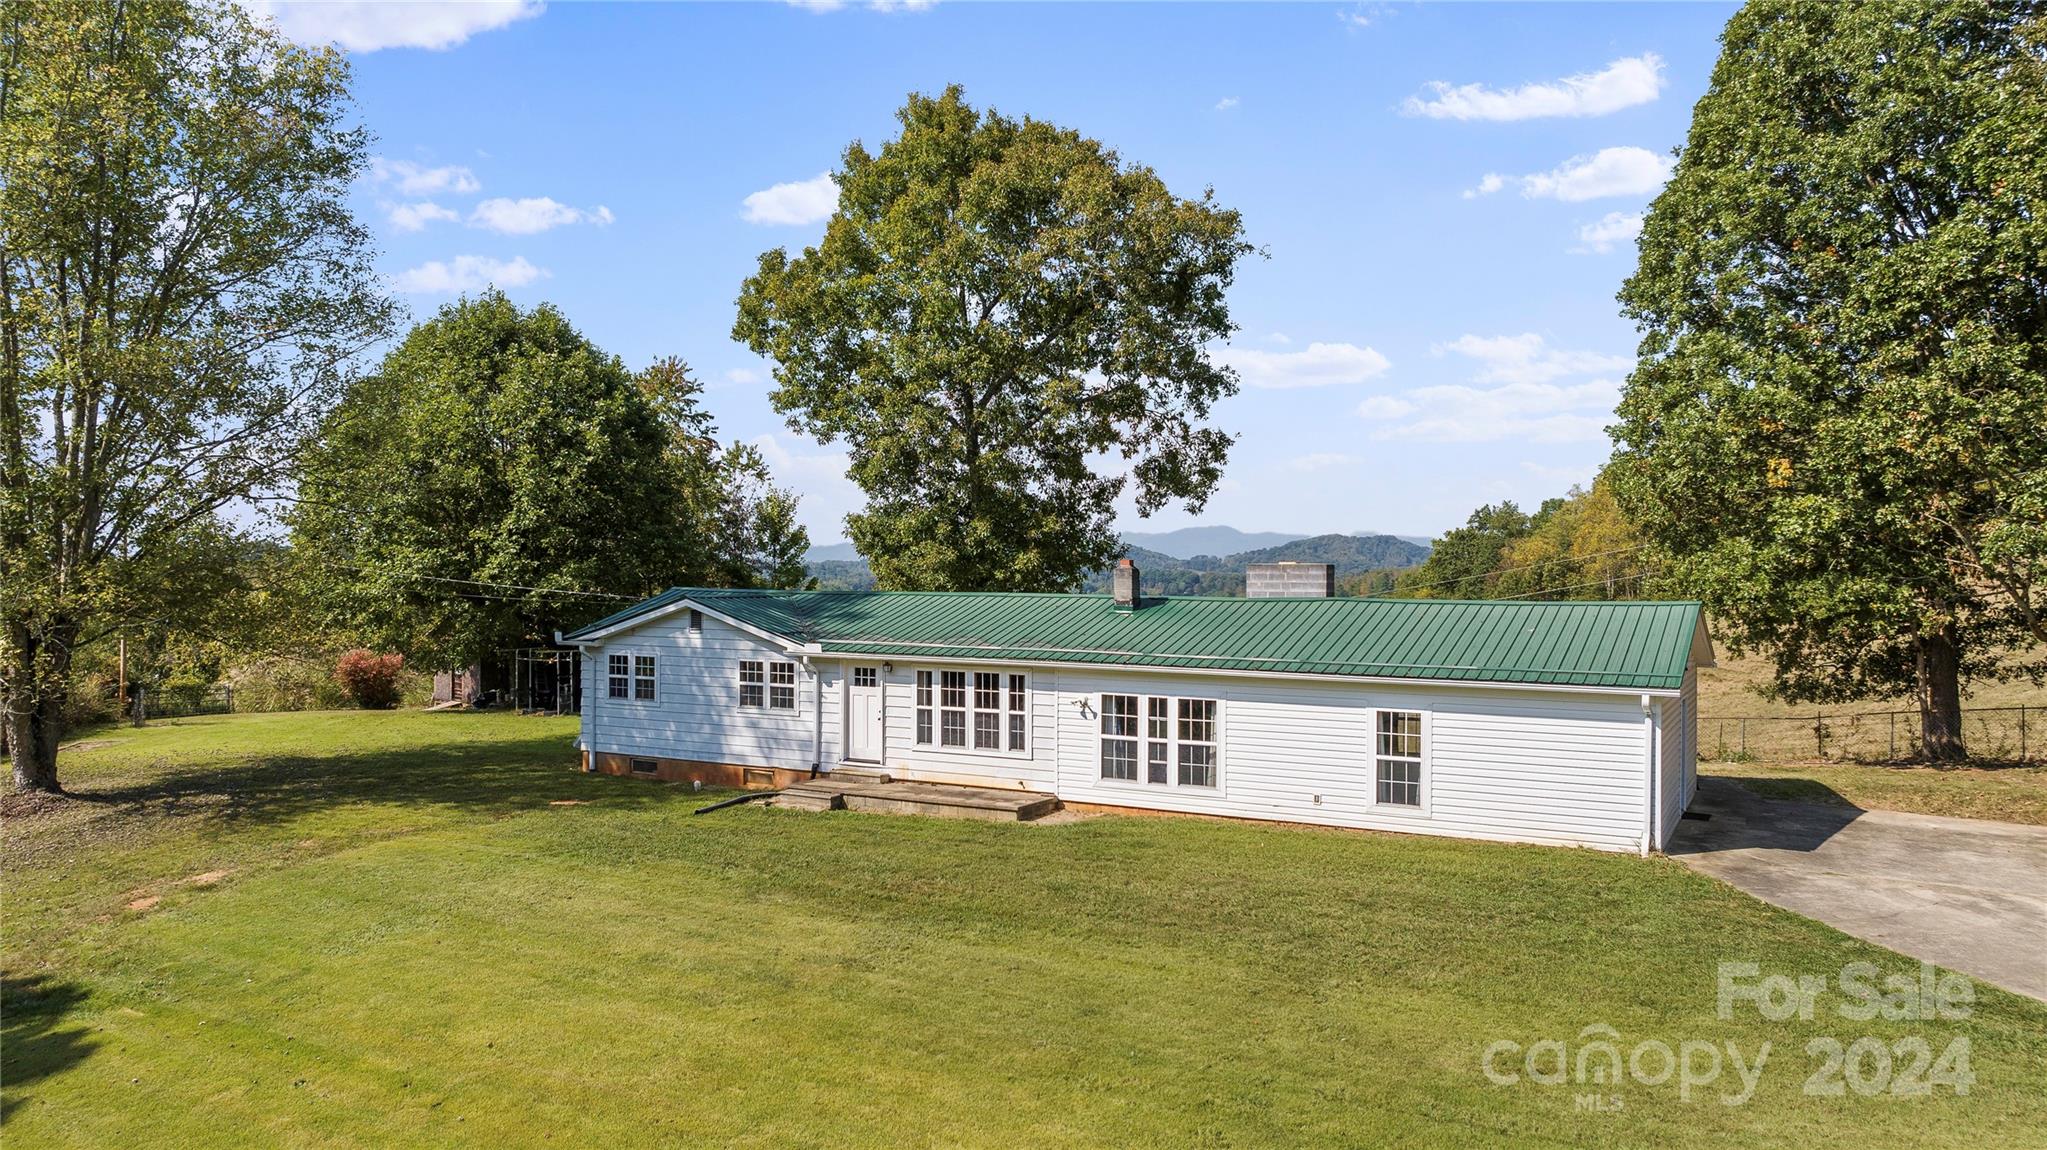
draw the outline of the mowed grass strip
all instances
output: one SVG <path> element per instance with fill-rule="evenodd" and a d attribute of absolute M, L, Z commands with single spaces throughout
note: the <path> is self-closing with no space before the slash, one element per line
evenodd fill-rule
<path fill-rule="evenodd" d="M 66 759 L 67 781 L 85 797 L 51 806 L 7 798 L 4 1083 L 6 1140 L 12 1145 L 1067 1145 L 2029 1145 L 2047 1122 L 2047 1007 L 1983 986 L 1967 1020 L 1849 1023 L 1826 1008 L 1811 1022 L 1715 1017 L 1715 964 L 1747 959 L 1780 974 L 1831 975 L 1855 959 L 1904 973 L 1915 965 L 1656 859 L 1196 820 L 1109 817 L 1043 827 L 739 808 L 696 818 L 688 789 L 576 773 L 569 722 L 494 715 L 392 713 L 230 717 L 106 731 Z M 1489 1042 L 1566 1041 L 1597 1023 L 1616 1029 L 1624 1050 L 1645 1039 L 1773 1047 L 1754 1098 L 1733 1107 L 1734 1071 L 1682 1101 L 1676 1085 L 1492 1085 L 1480 1069 Z M 1811 1037 L 1969 1039 L 1976 1080 L 1967 1097 L 1807 1096 Z M 1585 1092 L 1618 1096 L 1620 1109 L 1582 1109 Z"/>

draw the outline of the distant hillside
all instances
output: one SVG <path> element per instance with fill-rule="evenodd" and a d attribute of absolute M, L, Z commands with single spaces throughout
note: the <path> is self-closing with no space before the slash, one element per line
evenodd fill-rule
<path fill-rule="evenodd" d="M 860 561 L 861 557 L 851 542 L 840 542 L 810 547 L 805 556 L 806 562 L 814 564 L 824 561 Z"/>
<path fill-rule="evenodd" d="M 1252 563 L 1278 562 L 1327 563 L 1334 565 L 1339 581 L 1373 572 L 1387 572 L 1416 566 L 1426 559 L 1430 549 L 1397 537 L 1382 535 L 1362 537 L 1334 534 L 1292 540 L 1275 546 L 1218 556 L 1203 555 L 1184 560 L 1135 546 L 1125 552 L 1140 569 L 1142 590 L 1158 595 L 1243 595 L 1246 569 Z M 1108 571 L 1093 574 L 1084 586 L 1087 591 L 1104 592 L 1111 585 Z"/>
<path fill-rule="evenodd" d="M 1398 537 L 1385 535 L 1359 536 L 1333 534 L 1296 538 L 1274 545 L 1220 556 L 1203 554 L 1185 558 L 1137 545 L 1128 546 L 1124 554 L 1140 568 L 1143 591 L 1160 595 L 1242 595 L 1246 569 L 1249 564 L 1286 561 L 1334 564 L 1339 580 L 1375 572 L 1388 572 L 1416 566 L 1428 558 L 1429 548 Z M 824 590 L 871 590 L 875 584 L 864 560 L 819 559 L 815 548 L 808 568 Z M 1110 574 L 1105 569 L 1087 578 L 1082 590 L 1098 593 L 1109 590 Z"/>
<path fill-rule="evenodd" d="M 1271 547 L 1306 538 L 1302 535 L 1278 532 L 1247 532 L 1225 525 L 1203 525 L 1162 532 L 1124 532 L 1121 537 L 1127 547 L 1145 549 L 1171 558 L 1190 559 L 1200 556 L 1224 556 L 1255 549 Z"/>

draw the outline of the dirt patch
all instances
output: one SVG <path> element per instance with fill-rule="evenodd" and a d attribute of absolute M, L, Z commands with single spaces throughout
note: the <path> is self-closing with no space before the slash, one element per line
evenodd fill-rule
<path fill-rule="evenodd" d="M 552 807 L 587 805 L 591 800 L 567 799 L 560 800 L 550 800 L 548 805 Z"/>
<path fill-rule="evenodd" d="M 22 819 L 70 809 L 75 806 L 70 796 L 39 791 L 10 790 L 0 796 L 0 818 L 11 819 Z"/>
<path fill-rule="evenodd" d="M 227 870 L 213 870 L 194 875 L 185 880 L 187 884 L 198 886 L 211 886 L 227 876 L 231 872 Z"/>
<path fill-rule="evenodd" d="M 147 895 L 130 900 L 126 905 L 130 911 L 147 911 L 157 905 L 160 901 L 160 896 L 152 895 Z"/>
<path fill-rule="evenodd" d="M 60 753 L 67 752 L 87 751 L 109 746 L 117 745 L 127 740 L 116 738 L 100 738 L 83 740 L 67 743 L 60 743 L 59 748 Z"/>

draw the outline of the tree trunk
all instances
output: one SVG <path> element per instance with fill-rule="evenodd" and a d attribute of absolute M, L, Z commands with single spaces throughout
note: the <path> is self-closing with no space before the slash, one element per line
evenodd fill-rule
<path fill-rule="evenodd" d="M 61 736 L 61 700 L 46 700 L 35 703 L 24 702 L 23 710 L 9 715 L 9 722 L 14 784 L 18 790 L 61 793 L 56 770 L 57 746 Z"/>
<path fill-rule="evenodd" d="M 1960 648 L 1952 625 L 1922 632 L 1916 638 L 1916 693 L 1922 720 L 1922 746 L 1924 755 L 1930 760 L 1938 762 L 1962 761 L 1967 757 L 1964 744 L 1959 686 Z"/>

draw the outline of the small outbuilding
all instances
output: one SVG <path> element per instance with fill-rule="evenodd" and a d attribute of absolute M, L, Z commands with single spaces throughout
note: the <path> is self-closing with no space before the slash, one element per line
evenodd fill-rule
<path fill-rule="evenodd" d="M 1123 567 L 1111 596 L 980 592 L 817 592 L 675 588 L 560 638 L 584 652 L 581 745 L 587 770 L 736 786 L 776 787 L 852 767 L 895 779 L 1043 791 L 1069 804 L 1248 818 L 1647 853 L 1666 844 L 1695 789 L 1697 670 L 1714 656 L 1697 602 L 1550 602 L 1282 597 L 1139 597 L 1135 568 Z"/>

